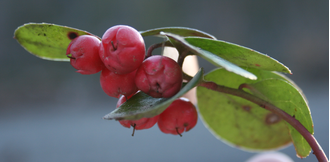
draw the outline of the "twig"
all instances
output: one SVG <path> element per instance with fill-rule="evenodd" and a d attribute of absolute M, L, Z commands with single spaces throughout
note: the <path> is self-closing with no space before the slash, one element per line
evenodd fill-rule
<path fill-rule="evenodd" d="M 173 45 L 168 41 L 164 41 L 166 42 L 158 43 L 154 44 L 149 46 L 147 52 L 145 59 L 146 58 L 147 58 L 151 56 L 152 56 L 152 54 L 153 50 L 154 50 L 161 47 L 170 46 L 168 47 L 173 47 Z"/>
<path fill-rule="evenodd" d="M 177 61 L 180 67 L 183 67 L 183 64 L 184 60 L 189 52 L 190 51 L 186 50 L 184 51 L 183 51 L 179 54 L 178 61 Z"/>
<path fill-rule="evenodd" d="M 149 47 L 147 51 L 146 59 L 147 58 L 149 57 L 152 56 L 152 51 L 157 48 L 161 47 L 165 44 L 161 43 L 156 43 L 158 44 L 154 44 L 150 46 Z"/>

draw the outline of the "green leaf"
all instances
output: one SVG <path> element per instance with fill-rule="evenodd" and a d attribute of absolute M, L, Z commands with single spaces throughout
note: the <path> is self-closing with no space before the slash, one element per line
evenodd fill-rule
<path fill-rule="evenodd" d="M 196 86 L 202 79 L 203 74 L 203 70 L 201 69 L 200 69 L 197 74 L 193 77 L 193 79 L 188 82 L 177 94 L 170 98 L 154 98 L 142 92 L 137 93 L 119 107 L 110 113 L 104 116 L 103 118 L 108 120 L 112 119 L 121 120 L 136 120 L 140 119 L 144 117 L 152 117 L 157 115 L 164 111 L 174 100 L 183 95 Z"/>
<path fill-rule="evenodd" d="M 183 47 L 193 53 L 207 60 L 217 66 L 222 67 L 229 71 L 245 77 L 254 80 L 258 78 L 253 74 L 230 62 L 210 52 L 199 48 L 190 44 L 186 41 L 185 42 L 185 38 L 174 34 L 161 32 L 162 35 L 165 35 L 170 39 L 171 43 L 182 51 L 182 49 Z"/>
<path fill-rule="evenodd" d="M 29 52 L 34 55 L 43 59 L 57 61 L 71 61 L 66 55 L 66 51 L 67 47 L 71 41 L 71 39 L 81 35 L 92 35 L 91 33 L 73 28 L 53 24 L 43 23 L 28 23 L 21 26 L 16 29 L 14 34 L 14 38 Z"/>
<path fill-rule="evenodd" d="M 196 36 L 209 38 L 213 39 L 217 39 L 215 37 L 209 34 L 199 30 L 190 28 L 182 27 L 165 27 L 161 28 L 157 28 L 144 31 L 140 31 L 140 34 L 143 36 L 164 36 L 159 33 L 162 32 L 166 32 L 171 33 L 182 36 Z"/>
<path fill-rule="evenodd" d="M 309 108 L 306 101 L 299 91 L 292 85 L 286 81 L 279 79 L 269 79 L 267 80 L 263 80 L 257 83 L 249 84 L 249 90 L 255 95 L 268 101 L 278 107 L 282 109 L 290 115 L 295 117 L 312 135 L 313 133 L 313 124 Z M 297 154 L 300 158 L 306 157 L 310 154 L 311 148 L 307 141 L 303 137 L 294 127 L 287 123 Z"/>
<path fill-rule="evenodd" d="M 186 40 L 185 41 L 192 45 L 215 54 L 220 57 L 237 65 L 243 67 L 250 67 L 258 69 L 266 70 L 271 71 L 275 71 L 287 73 L 291 73 L 291 72 L 288 67 L 287 67 L 281 63 L 271 57 L 251 49 L 242 46 L 227 42 L 219 40 L 214 40 L 205 38 L 195 37 L 188 37 L 184 39 Z"/>
<path fill-rule="evenodd" d="M 290 134 L 285 121 L 280 119 L 278 116 L 266 110 L 251 102 L 241 98 L 223 93 L 216 92 L 199 86 L 197 89 L 198 109 L 202 120 L 205 126 L 211 131 L 213 135 L 230 145 L 241 149 L 262 151 L 276 149 L 286 146 L 292 142 L 291 136 L 296 139 L 295 134 Z M 246 69 L 254 74 L 259 78 L 256 80 L 250 80 L 229 72 L 224 69 L 217 69 L 205 75 L 204 79 L 222 85 L 232 88 L 237 88 L 244 83 L 258 85 L 267 80 L 280 80 L 285 83 L 282 88 L 277 87 L 273 90 L 272 86 L 267 87 L 266 83 L 263 88 L 268 89 L 268 91 L 278 91 L 285 92 L 294 91 L 299 93 L 287 93 L 287 98 L 283 101 L 290 102 L 290 98 L 301 98 L 298 104 L 296 100 L 292 103 L 299 106 L 298 111 L 306 115 L 302 115 L 300 116 L 306 118 L 306 121 L 311 121 L 311 116 L 306 114 L 309 110 L 304 99 L 303 95 L 290 80 L 277 73 L 273 72 L 250 68 Z M 280 105 L 283 110 L 291 110 L 290 106 Z M 269 96 L 261 91 L 261 94 L 270 99 L 274 100 L 273 96 Z M 311 123 L 305 125 L 305 127 L 311 127 Z M 261 89 L 261 86 L 255 86 L 257 87 Z"/>

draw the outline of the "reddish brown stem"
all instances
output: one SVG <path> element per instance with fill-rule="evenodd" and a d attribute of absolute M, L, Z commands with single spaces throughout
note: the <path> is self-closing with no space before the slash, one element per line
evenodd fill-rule
<path fill-rule="evenodd" d="M 75 58 L 69 55 L 66 56 L 71 59 L 75 59 Z"/>
<path fill-rule="evenodd" d="M 169 47 L 173 47 L 173 46 L 169 41 L 165 41 L 165 42 L 154 44 L 150 46 L 149 47 L 147 51 L 146 57 L 144 58 L 147 58 L 151 56 L 152 56 L 152 54 L 153 50 L 158 49 L 156 48 L 168 46 Z"/>
<path fill-rule="evenodd" d="M 182 136 L 179 132 L 178 127 L 176 127 L 176 131 L 178 134 L 178 136 L 179 134 L 181 138 Z"/>
<path fill-rule="evenodd" d="M 152 56 L 153 49 L 154 50 L 157 48 L 164 46 L 164 43 L 156 43 L 158 44 L 154 44 L 150 46 L 149 47 L 147 51 L 146 59 L 147 58 L 149 57 Z"/>
<path fill-rule="evenodd" d="M 183 67 L 183 63 L 185 58 L 189 52 L 187 49 L 186 51 L 184 51 L 179 54 L 178 61 L 177 61 L 181 68 Z"/>
<path fill-rule="evenodd" d="M 132 136 L 134 136 L 136 124 L 135 123 L 132 125 L 133 129 Z"/>
<path fill-rule="evenodd" d="M 287 122 L 297 130 L 306 140 L 314 151 L 313 153 L 320 162 L 327 162 L 328 160 L 324 152 L 319 144 L 312 134 L 297 120 L 293 117 L 277 107 L 272 104 L 261 99 L 257 97 L 242 90 L 241 89 L 245 87 L 240 85 L 240 89 L 235 89 L 219 85 L 213 82 L 206 81 L 202 81 L 198 86 L 201 86 L 215 91 L 224 93 L 229 94 L 243 98 L 252 102 L 274 113 L 279 116 Z"/>
<path fill-rule="evenodd" d="M 243 90 L 243 88 L 247 88 L 250 89 L 251 88 L 248 84 L 244 83 L 242 84 L 238 87 L 239 90 Z"/>
<path fill-rule="evenodd" d="M 112 40 L 111 42 L 114 52 L 116 50 L 116 46 L 115 48 L 114 44 Z"/>
<path fill-rule="evenodd" d="M 183 79 L 187 81 L 189 81 L 194 77 L 192 77 L 189 75 L 183 72 Z"/>

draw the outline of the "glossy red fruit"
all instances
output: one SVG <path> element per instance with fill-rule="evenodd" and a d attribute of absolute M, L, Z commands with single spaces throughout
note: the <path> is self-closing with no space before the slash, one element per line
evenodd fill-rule
<path fill-rule="evenodd" d="M 132 126 L 133 128 L 133 132 L 132 136 L 134 135 L 134 131 L 137 130 L 148 129 L 154 126 L 158 120 L 159 115 L 149 118 L 142 118 L 138 120 L 119 120 L 119 123 L 123 126 L 129 128 Z M 125 96 L 121 96 L 118 101 L 116 107 L 117 105 L 117 108 L 125 102 L 126 102 L 126 98 Z M 134 95 L 130 95 L 132 96 L 127 97 L 128 100 L 129 98 Z"/>
<path fill-rule="evenodd" d="M 140 66 L 144 59 L 146 50 L 144 41 L 140 33 L 132 27 L 124 25 L 118 25 L 110 28 L 106 31 L 102 37 L 102 41 L 99 52 L 100 57 L 103 62 L 108 69 L 118 74 L 126 74 L 131 72 L 135 70 Z"/>
<path fill-rule="evenodd" d="M 182 86 L 182 70 L 180 66 L 174 60 L 170 58 L 165 56 L 156 55 L 148 58 L 144 61 L 137 71 L 135 79 L 136 86 L 142 91 L 147 94 L 155 98 L 169 98 L 173 96 L 178 92 L 179 92 Z"/>
<path fill-rule="evenodd" d="M 67 48 L 66 54 L 70 59 L 70 63 L 74 68 L 78 70 L 77 72 L 83 74 L 93 74 L 98 72 L 101 71 L 104 66 L 104 65 L 99 56 L 99 49 L 100 43 L 101 41 L 97 38 L 93 36 L 87 35 L 83 35 L 77 37 L 71 41 Z"/>
<path fill-rule="evenodd" d="M 178 135 L 182 136 L 181 135 L 184 131 L 188 131 L 192 129 L 196 124 L 198 119 L 198 116 L 197 111 L 195 107 L 188 99 L 181 97 L 172 102 L 170 106 L 159 115 L 158 124 L 159 129 L 164 133 L 169 134 Z"/>
<path fill-rule="evenodd" d="M 111 71 L 106 68 L 104 68 L 101 73 L 100 79 L 100 83 L 103 90 L 106 94 L 112 97 L 118 98 L 121 96 L 119 95 L 129 96 L 133 94 L 138 91 L 138 89 L 135 84 L 134 80 L 136 72 L 136 71 L 131 72 L 127 74 L 120 75 L 115 73 Z"/>

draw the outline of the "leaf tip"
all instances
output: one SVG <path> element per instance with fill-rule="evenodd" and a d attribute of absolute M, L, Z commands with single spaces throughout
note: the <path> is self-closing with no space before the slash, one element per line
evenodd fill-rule
<path fill-rule="evenodd" d="M 248 77 L 250 78 L 249 79 L 253 80 L 257 80 L 257 76 L 253 75 L 252 75 Z"/>
<path fill-rule="evenodd" d="M 101 119 L 108 120 L 112 120 L 112 118 L 108 116 L 110 115 L 108 114 L 106 115 Z"/>

